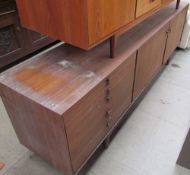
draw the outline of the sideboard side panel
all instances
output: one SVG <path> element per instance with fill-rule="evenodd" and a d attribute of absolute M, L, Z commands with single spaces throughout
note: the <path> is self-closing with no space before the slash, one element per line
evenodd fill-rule
<path fill-rule="evenodd" d="M 17 135 L 21 143 L 28 148 L 39 155 L 43 158 L 62 171 L 67 174 L 70 175 L 72 174 L 72 170 L 71 166 L 70 159 L 67 142 L 64 125 L 62 117 L 42 107 L 38 104 L 31 100 L 17 93 L 6 87 L 1 88 L 1 94 L 3 102 L 10 118 Z"/>

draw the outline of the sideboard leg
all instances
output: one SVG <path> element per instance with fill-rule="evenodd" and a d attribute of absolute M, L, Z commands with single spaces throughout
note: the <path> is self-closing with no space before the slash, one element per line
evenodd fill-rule
<path fill-rule="evenodd" d="M 116 36 L 112 36 L 110 39 L 110 58 L 114 58 L 116 54 L 116 46 L 117 40 Z"/>
<path fill-rule="evenodd" d="M 180 4 L 180 0 L 177 0 L 176 7 L 176 9 L 178 9 Z"/>

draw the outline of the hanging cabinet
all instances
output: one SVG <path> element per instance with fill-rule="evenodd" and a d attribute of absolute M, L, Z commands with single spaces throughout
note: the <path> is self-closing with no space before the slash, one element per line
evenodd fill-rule
<path fill-rule="evenodd" d="M 87 50 L 95 46 L 105 40 L 127 31 L 131 27 L 142 21 L 146 18 L 150 16 L 160 9 L 166 6 L 169 3 L 174 1 L 172 0 L 40 0 L 42 1 L 34 0 L 16 0 L 19 10 L 21 19 L 24 26 L 35 31 L 37 31 L 50 36 L 57 39 L 62 40 L 67 43 L 78 47 Z M 113 52 L 115 46 L 115 39 L 111 44 Z M 179 4 L 179 0 L 177 0 L 177 4 Z"/>

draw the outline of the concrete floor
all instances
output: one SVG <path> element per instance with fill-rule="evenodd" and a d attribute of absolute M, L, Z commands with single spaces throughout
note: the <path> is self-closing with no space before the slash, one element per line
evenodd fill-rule
<path fill-rule="evenodd" d="M 116 136 L 107 150 L 103 152 L 87 173 L 87 175 L 169 175 L 190 175 L 190 171 L 175 164 L 185 137 L 190 120 L 190 51 L 185 51 L 177 50 L 172 61 L 135 111 Z M 4 169 L 0 172 L 1 175 L 60 175 L 62 174 L 53 168 L 34 154 L 19 144 L 2 103 L 0 101 L 0 158 L 6 165 Z"/>

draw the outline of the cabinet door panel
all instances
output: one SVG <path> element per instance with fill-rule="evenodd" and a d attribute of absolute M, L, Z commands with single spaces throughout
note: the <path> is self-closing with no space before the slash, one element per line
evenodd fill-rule
<path fill-rule="evenodd" d="M 130 57 L 115 71 L 111 74 L 110 79 L 110 84 L 111 106 L 110 104 L 111 112 L 111 116 L 112 118 L 111 125 L 113 125 L 120 119 L 122 114 L 128 109 L 132 101 L 132 93 L 134 80 L 135 68 L 136 57 L 136 53 Z"/>
<path fill-rule="evenodd" d="M 136 0 L 89 0 L 87 1 L 88 5 L 88 20 L 89 36 L 89 40 L 90 44 L 92 44 L 98 41 L 104 37 L 112 33 L 116 30 L 132 21 L 135 17 L 135 10 Z"/>
<path fill-rule="evenodd" d="M 86 96 L 77 104 L 70 110 L 65 114 L 64 113 L 64 118 L 66 129 L 71 157 L 72 164 L 75 172 L 80 167 L 104 137 L 107 132 L 106 124 L 105 109 L 106 102 L 105 99 L 105 85 L 104 81 L 103 83 L 99 85 L 91 92 Z"/>
<path fill-rule="evenodd" d="M 134 99 L 138 97 L 138 96 L 141 92 L 148 84 L 152 79 L 156 73 L 157 73 L 160 68 L 162 64 L 164 53 L 167 37 L 166 32 L 168 28 L 168 25 L 167 25 L 163 28 L 153 37 L 139 49 L 138 54 L 137 61 L 136 74 L 135 78 L 134 95 Z"/>
<path fill-rule="evenodd" d="M 165 54 L 164 59 L 164 63 L 165 65 L 171 55 L 174 51 L 178 45 L 180 41 L 182 34 L 185 21 L 186 17 L 187 9 L 186 7 L 184 11 L 179 14 L 173 19 L 171 20 L 170 25 L 170 31 L 168 35 L 167 45 Z"/>
<path fill-rule="evenodd" d="M 162 2 L 161 1 L 163 0 L 137 0 L 137 6 L 136 13 L 136 17 L 139 17 L 148 12 L 154 9 L 155 8 L 159 7 L 160 6 Z"/>

